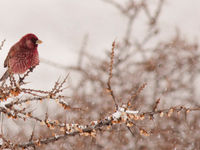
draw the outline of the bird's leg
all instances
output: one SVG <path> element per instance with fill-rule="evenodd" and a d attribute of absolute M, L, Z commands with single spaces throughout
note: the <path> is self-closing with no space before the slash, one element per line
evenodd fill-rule
<path fill-rule="evenodd" d="M 20 77 L 19 73 L 18 75 L 19 79 L 19 83 L 18 81 L 19 85 L 20 85 L 24 83 L 24 81 L 23 83 L 24 77 Z"/>
<path fill-rule="evenodd" d="M 19 84 L 21 85 L 26 83 L 22 81 L 28 76 L 30 72 L 33 72 L 33 69 L 36 67 L 34 66 L 30 68 L 29 69 L 26 73 L 25 73 L 23 77 L 20 77 L 19 75 Z"/>
<path fill-rule="evenodd" d="M 19 81 L 23 80 L 23 77 L 20 77 L 20 75 L 18 73 Z"/>
<path fill-rule="evenodd" d="M 29 70 L 31 71 L 29 72 L 33 72 L 33 68 L 34 69 L 32 66 Z"/>
<path fill-rule="evenodd" d="M 30 72 L 34 72 L 33 71 L 35 67 L 34 65 L 32 68 L 31 66 L 30 70 L 29 68 Z"/>

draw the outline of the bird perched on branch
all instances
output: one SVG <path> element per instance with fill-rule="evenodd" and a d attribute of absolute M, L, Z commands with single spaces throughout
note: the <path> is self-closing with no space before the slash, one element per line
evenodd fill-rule
<path fill-rule="evenodd" d="M 32 68 L 39 64 L 39 60 L 38 49 L 37 51 L 38 44 L 42 43 L 42 41 L 38 39 L 39 38 L 35 35 L 30 33 L 31 34 L 27 34 L 21 38 L 18 42 L 11 47 L 9 52 L 4 62 L 4 67 L 7 68 L 5 67 L 9 68 L 7 70 L 1 78 L 0 81 L 6 80 L 11 74 L 22 74 L 26 72 L 27 70 Z"/>

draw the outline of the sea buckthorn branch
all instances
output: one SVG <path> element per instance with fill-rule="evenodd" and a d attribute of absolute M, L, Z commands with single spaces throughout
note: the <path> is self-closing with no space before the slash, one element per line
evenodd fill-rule
<path fill-rule="evenodd" d="M 5 39 L 1 41 L 0 49 L 1 51 L 3 47 L 6 40 L 7 39 Z"/>
<path fill-rule="evenodd" d="M 96 121 L 92 121 L 91 123 L 87 125 L 73 124 L 69 124 L 61 123 L 61 124 L 57 121 L 51 121 L 47 119 L 44 120 L 43 124 L 45 125 L 52 130 L 59 126 L 60 130 L 64 132 L 64 134 L 55 134 L 55 136 L 47 138 L 33 140 L 23 144 L 14 144 L 13 143 L 14 147 L 28 148 L 28 147 L 39 146 L 42 144 L 46 144 L 54 142 L 60 139 L 67 138 L 65 137 L 78 135 L 85 136 L 90 136 L 95 137 L 96 135 L 97 130 L 98 130 L 103 127 L 110 126 L 121 123 L 128 123 L 128 119 L 129 119 L 131 115 L 135 115 L 139 112 L 138 111 L 128 110 L 125 109 L 127 108 L 119 107 L 117 111 L 111 115 L 102 120 Z M 130 122 L 128 125 L 130 126 Z"/>
<path fill-rule="evenodd" d="M 111 95 L 115 105 L 116 109 L 118 109 L 118 104 L 117 104 L 115 96 L 111 86 L 111 80 L 113 75 L 112 75 L 114 60 L 114 56 L 115 44 L 115 40 L 112 44 L 112 50 L 110 56 L 110 62 L 109 75 L 107 83 L 107 87 L 109 87 L 107 89 L 110 94 Z"/>
<path fill-rule="evenodd" d="M 38 139 L 34 139 L 34 137 L 28 142 L 27 142 L 20 144 L 16 144 L 12 143 L 11 145 L 16 148 L 19 147 L 23 148 L 34 147 L 40 146 L 44 144 L 48 144 L 70 136 L 80 135 L 83 136 L 87 136 L 96 137 L 97 131 L 103 128 L 109 130 L 111 126 L 119 124 L 123 124 L 129 128 L 130 129 L 131 127 L 135 127 L 139 129 L 141 135 L 146 136 L 150 136 L 152 132 L 148 132 L 134 123 L 140 120 L 148 119 L 152 119 L 152 116 L 157 115 L 161 117 L 170 117 L 175 113 L 188 113 L 194 111 L 200 111 L 200 108 L 187 108 L 182 106 L 172 107 L 168 109 L 159 110 L 150 112 L 141 112 L 133 110 L 128 109 L 126 105 L 122 105 L 124 106 L 118 107 L 118 109 L 113 114 L 108 116 L 101 120 L 93 121 L 86 125 L 77 124 L 73 123 L 70 124 L 66 123 L 60 123 L 56 120 L 52 121 L 47 117 L 45 120 L 41 121 L 42 124 L 47 126 L 50 130 L 54 130 L 57 128 L 64 133 L 60 134 L 55 133 L 55 135 L 51 137 Z"/>

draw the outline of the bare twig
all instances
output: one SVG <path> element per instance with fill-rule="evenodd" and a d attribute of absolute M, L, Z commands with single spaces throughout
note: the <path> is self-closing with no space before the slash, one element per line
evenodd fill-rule
<path fill-rule="evenodd" d="M 2 48 L 6 40 L 5 38 L 1 43 L 0 48 L 1 51 L 2 49 Z"/>
<path fill-rule="evenodd" d="M 110 62 L 109 75 L 107 83 L 108 89 L 108 90 L 110 93 L 114 102 L 116 109 L 117 111 L 118 107 L 117 103 L 115 97 L 115 96 L 111 87 L 112 72 L 113 68 L 114 58 L 115 42 L 115 40 L 112 45 L 112 50 L 110 58 Z"/>

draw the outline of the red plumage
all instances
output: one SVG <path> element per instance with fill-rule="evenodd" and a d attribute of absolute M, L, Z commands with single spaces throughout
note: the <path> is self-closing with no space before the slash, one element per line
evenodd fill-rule
<path fill-rule="evenodd" d="M 37 65 L 39 65 L 39 57 L 37 49 L 38 46 L 41 42 L 36 35 L 32 34 L 27 34 L 21 38 L 18 42 L 11 47 L 6 59 L 5 59 L 4 63 L 4 67 L 8 67 L 8 69 L 4 74 L 0 80 L 1 81 L 7 79 L 10 74 L 22 74 L 26 72 L 29 69 L 36 66 Z"/>

